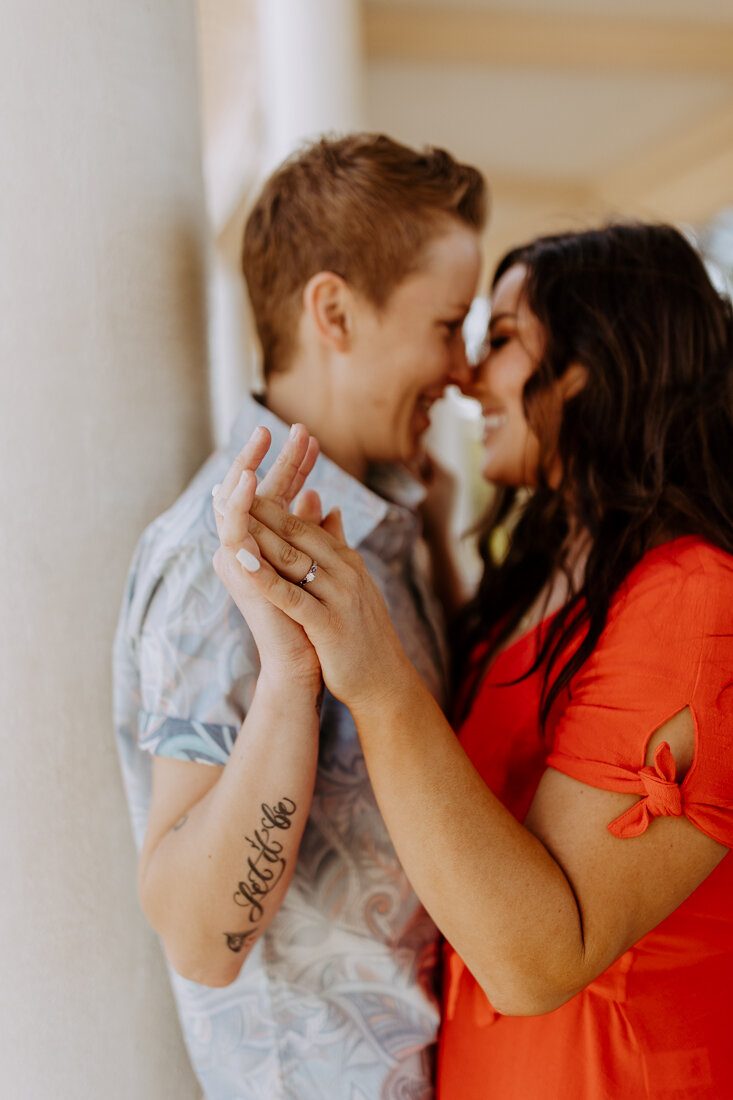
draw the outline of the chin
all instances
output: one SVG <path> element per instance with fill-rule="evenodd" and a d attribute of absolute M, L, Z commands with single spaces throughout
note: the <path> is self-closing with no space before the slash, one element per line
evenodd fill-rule
<path fill-rule="evenodd" d="M 499 466 L 489 458 L 486 458 L 481 467 L 481 475 L 484 480 L 493 484 L 502 484 L 501 467 Z"/>
<path fill-rule="evenodd" d="M 486 482 L 499 487 L 515 488 L 520 486 L 518 479 L 507 476 L 507 472 L 500 466 L 489 461 L 484 464 L 481 470 L 481 475 Z"/>
<path fill-rule="evenodd" d="M 420 453 L 421 447 L 422 432 L 418 435 L 412 434 L 406 436 L 400 448 L 399 461 L 408 462 L 412 460 Z"/>

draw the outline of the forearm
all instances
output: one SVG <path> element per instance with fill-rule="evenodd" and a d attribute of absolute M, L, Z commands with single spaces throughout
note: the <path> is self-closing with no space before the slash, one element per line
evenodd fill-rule
<path fill-rule="evenodd" d="M 270 682 L 261 675 L 252 704 L 227 763 L 213 787 L 155 840 L 143 848 L 140 865 L 140 894 L 145 914 L 161 936 L 170 964 L 185 977 L 209 985 L 224 985 L 234 980 L 252 946 L 276 914 L 290 882 L 311 803 L 317 763 L 319 691 L 315 685 L 303 687 L 282 681 Z"/>
<path fill-rule="evenodd" d="M 585 985 L 582 928 L 576 901 L 563 871 L 539 840 L 514 818 L 492 794 L 473 767 L 439 709 L 410 668 L 404 667 L 401 686 L 376 705 L 372 696 L 362 712 L 356 702 L 353 709 L 370 776 L 383 815 L 401 861 L 416 892 L 449 942 L 456 948 L 497 1010 L 513 1015 L 548 1011 Z"/>
<path fill-rule="evenodd" d="M 351 711 L 359 731 L 372 784 L 393 843 L 416 892 L 450 942 L 458 950 L 499 1011 L 511 1013 L 546 1011 L 578 990 L 574 983 L 584 966 L 582 926 L 574 895 L 562 868 L 540 841 L 501 805 L 477 773 L 402 648 L 383 599 L 357 553 L 323 533 L 278 510 L 268 501 L 256 501 L 250 530 L 267 560 L 253 575 L 259 591 L 303 626 L 319 657 L 327 686 Z M 297 577 L 312 559 L 319 561 L 320 579 L 309 592 L 283 579 L 267 562 L 282 563 Z"/>
<path fill-rule="evenodd" d="M 252 577 L 258 592 L 302 627 L 316 651 L 328 688 L 353 712 L 373 787 L 399 856 L 420 898 L 500 1012 L 520 1015 L 550 1012 L 582 989 L 677 908 L 719 864 L 729 850 L 686 817 L 680 788 L 681 811 L 643 806 L 643 827 L 622 834 L 610 829 L 643 795 L 650 768 L 668 789 L 679 783 L 676 764 L 692 761 L 698 741 L 689 707 L 662 724 L 647 745 L 645 768 L 633 767 L 631 783 L 583 781 L 548 767 L 541 778 L 524 825 L 515 820 L 482 781 L 401 648 L 385 603 L 357 553 L 344 545 L 342 531 L 325 532 L 281 511 L 271 502 L 255 500 L 249 530 L 262 556 Z M 319 580 L 307 591 L 297 583 L 313 560 L 319 561 Z M 609 678 L 619 677 L 619 697 L 624 698 L 625 678 L 614 658 Z M 598 705 L 589 684 L 590 700 L 578 708 L 587 720 Z M 673 758 L 658 762 L 660 750 Z"/>

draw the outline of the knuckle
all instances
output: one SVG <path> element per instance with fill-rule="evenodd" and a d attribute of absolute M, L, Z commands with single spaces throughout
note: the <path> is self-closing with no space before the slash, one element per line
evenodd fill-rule
<path fill-rule="evenodd" d="M 237 538 L 237 534 L 232 525 L 224 521 L 222 524 L 220 534 L 221 548 L 232 553 L 236 551 L 238 544 L 241 540 Z"/>
<path fill-rule="evenodd" d="M 281 546 L 279 553 L 279 559 L 281 564 L 285 566 L 293 566 L 297 564 L 301 556 L 297 549 L 286 543 Z"/>
<path fill-rule="evenodd" d="M 262 524 L 250 514 L 248 520 L 247 531 L 255 537 L 263 533 L 264 529 Z"/>
<path fill-rule="evenodd" d="M 342 552 L 342 557 L 345 564 L 354 571 L 359 572 L 360 568 L 363 564 L 363 560 L 360 554 L 352 548 L 346 547 Z"/>
<path fill-rule="evenodd" d="M 297 516 L 291 513 L 287 513 L 282 520 L 282 533 L 286 539 L 296 538 L 304 533 L 305 526 L 302 520 Z"/>
<path fill-rule="evenodd" d="M 286 613 L 297 608 L 301 604 L 303 597 L 303 592 L 298 586 L 290 585 L 285 592 L 283 600 L 283 609 Z"/>

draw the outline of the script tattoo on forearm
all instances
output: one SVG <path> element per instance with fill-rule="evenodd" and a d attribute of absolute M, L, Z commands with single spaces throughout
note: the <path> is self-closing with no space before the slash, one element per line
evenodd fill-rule
<path fill-rule="evenodd" d="M 233 899 L 238 906 L 246 909 L 251 930 L 240 933 L 224 933 L 229 949 L 237 953 L 252 942 L 258 931 L 256 927 L 263 915 L 263 901 L 283 877 L 287 864 L 283 851 L 283 844 L 272 834 L 290 829 L 296 805 L 290 798 L 285 798 L 274 806 L 264 803 L 261 807 L 261 817 L 259 826 L 252 835 L 245 838 L 253 852 L 247 858 L 247 871 L 244 880 L 239 882 Z"/>
<path fill-rule="evenodd" d="M 244 933 L 224 933 L 228 947 L 232 952 L 237 953 L 241 951 L 243 947 L 248 946 L 253 942 L 256 937 L 256 932 L 246 932 Z"/>

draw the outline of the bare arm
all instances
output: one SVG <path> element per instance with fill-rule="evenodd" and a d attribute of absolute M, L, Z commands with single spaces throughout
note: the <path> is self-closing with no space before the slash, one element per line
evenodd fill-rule
<path fill-rule="evenodd" d="M 162 939 L 170 964 L 185 977 L 211 986 L 226 985 L 235 979 L 252 945 L 274 917 L 290 882 L 311 801 L 316 769 L 319 725 L 318 708 L 322 687 L 320 666 L 302 630 L 261 598 L 234 557 L 232 539 L 238 547 L 246 541 L 246 519 L 241 509 L 227 528 L 219 510 L 217 520 L 224 546 L 217 554 L 216 568 L 252 629 L 260 654 L 261 670 L 252 704 L 225 768 L 158 757 L 154 759 L 152 804 L 139 865 L 139 891 L 144 911 Z M 302 427 L 294 433 L 262 488 L 285 503 L 298 491 L 318 452 Z M 249 503 L 255 486 L 253 473 L 267 449 L 270 435 L 262 430 L 243 451 L 216 496 L 221 507 L 230 499 Z"/>
<path fill-rule="evenodd" d="M 319 655 L 328 687 L 352 709 L 380 808 L 410 880 L 439 927 L 462 956 L 496 1008 L 507 1014 L 538 1014 L 557 1008 L 601 973 L 619 955 L 676 908 L 725 856 L 726 848 L 698 831 L 684 817 L 656 819 L 643 836 L 621 840 L 608 833 L 607 824 L 636 800 L 634 796 L 598 790 L 549 769 L 544 776 L 525 825 L 517 822 L 484 784 L 402 650 L 384 606 L 357 554 L 311 527 L 261 501 L 252 509 L 258 520 L 251 526 L 264 558 L 256 584 L 279 606 L 304 626 Z M 684 711 L 658 732 L 653 743 L 667 739 L 682 771 L 691 758 L 693 736 L 690 715 Z M 284 576 L 292 576 L 313 556 L 319 561 L 318 581 L 305 592 L 286 581 L 267 565 L 271 561 Z"/>
<path fill-rule="evenodd" d="M 412 884 L 446 937 L 461 955 L 497 1010 L 514 1016 L 552 1011 L 586 986 L 627 949 L 670 914 L 718 864 L 727 850 L 697 830 L 685 817 L 657 819 L 641 837 L 620 840 L 609 833 L 606 825 L 636 801 L 636 797 L 596 789 L 550 769 L 545 773 L 524 826 L 518 822 L 491 793 L 468 760 L 454 735 L 414 685 L 380 705 L 371 700 L 355 716 L 371 777 L 383 815 Z M 693 736 L 690 714 L 682 713 L 658 733 L 683 755 Z"/>
<path fill-rule="evenodd" d="M 161 936 L 169 962 L 183 977 L 210 986 L 229 984 L 237 975 L 251 947 L 276 914 L 291 879 L 312 796 L 316 768 L 318 736 L 318 685 L 292 684 L 286 696 L 281 676 L 272 681 L 260 677 L 250 710 L 225 768 L 155 757 L 152 807 L 140 861 L 139 888 L 145 914 Z"/>

